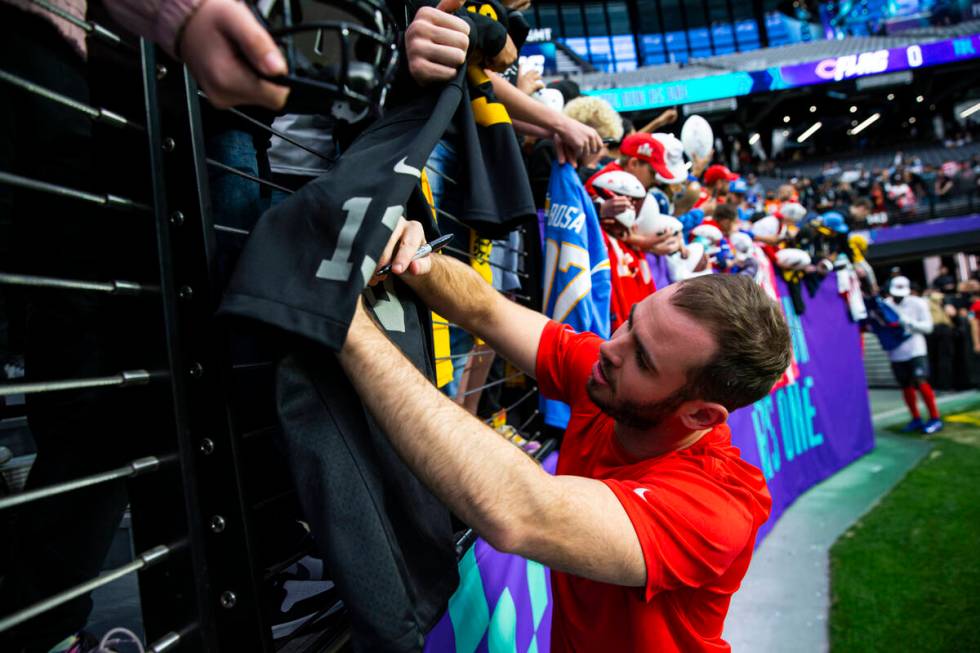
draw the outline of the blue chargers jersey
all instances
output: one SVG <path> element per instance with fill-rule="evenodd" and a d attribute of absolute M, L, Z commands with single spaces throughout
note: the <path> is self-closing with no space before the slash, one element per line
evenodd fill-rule
<path fill-rule="evenodd" d="M 576 170 L 569 164 L 560 165 L 556 162 L 552 167 L 548 190 L 547 212 L 544 237 L 544 250 L 543 295 L 545 315 L 559 322 L 570 325 L 577 331 L 594 333 L 605 339 L 610 338 L 610 311 L 611 277 L 609 258 L 593 203 L 580 180 Z M 566 427 L 570 414 L 569 407 L 565 403 L 542 398 L 541 409 L 547 424 L 560 428 Z"/>

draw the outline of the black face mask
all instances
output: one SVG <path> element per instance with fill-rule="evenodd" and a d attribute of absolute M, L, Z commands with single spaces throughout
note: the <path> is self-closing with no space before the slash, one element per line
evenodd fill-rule
<path fill-rule="evenodd" d="M 284 112 L 329 115 L 352 123 L 368 114 L 379 114 L 396 70 L 398 57 L 394 22 L 385 5 L 377 0 L 321 0 L 307 7 L 309 16 L 286 14 L 273 20 L 266 20 L 256 8 L 255 13 L 268 28 L 271 35 L 286 55 L 289 70 L 286 75 L 266 78 L 291 89 Z"/>

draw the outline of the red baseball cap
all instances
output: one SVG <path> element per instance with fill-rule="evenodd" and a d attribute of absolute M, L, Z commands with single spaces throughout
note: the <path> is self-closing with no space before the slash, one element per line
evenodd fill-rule
<path fill-rule="evenodd" d="M 649 133 L 635 133 L 626 137 L 621 143 L 620 152 L 624 155 L 637 158 L 649 163 L 657 173 L 670 180 L 674 175 L 667 166 L 665 158 L 665 149 L 663 144 Z"/>
<path fill-rule="evenodd" d="M 704 174 L 704 183 L 707 185 L 712 185 L 717 181 L 722 180 L 729 182 L 739 179 L 739 175 L 731 172 L 725 165 L 716 164 L 708 167 Z"/>

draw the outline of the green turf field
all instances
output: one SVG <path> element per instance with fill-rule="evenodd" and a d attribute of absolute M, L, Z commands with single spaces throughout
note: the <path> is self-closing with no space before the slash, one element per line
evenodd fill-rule
<path fill-rule="evenodd" d="M 830 643 L 833 653 L 881 651 L 909 651 L 980 652 L 980 404 L 948 415 L 945 430 L 934 436 L 935 447 L 879 504 L 840 537 L 831 550 L 831 592 Z"/>

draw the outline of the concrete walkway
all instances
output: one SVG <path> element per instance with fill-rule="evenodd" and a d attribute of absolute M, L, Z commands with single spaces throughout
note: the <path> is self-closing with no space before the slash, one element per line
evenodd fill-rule
<path fill-rule="evenodd" d="M 875 450 L 806 492 L 787 510 L 756 552 L 741 589 L 734 597 L 726 623 L 725 636 L 736 652 L 783 652 L 820 653 L 828 650 L 827 620 L 829 612 L 829 548 L 846 529 L 870 509 L 916 465 L 932 446 L 926 441 L 892 435 L 879 429 L 908 419 L 900 393 L 896 390 L 871 390 L 870 394 L 877 444 Z M 939 397 L 940 408 L 947 410 L 980 398 L 980 392 L 970 391 Z"/>

